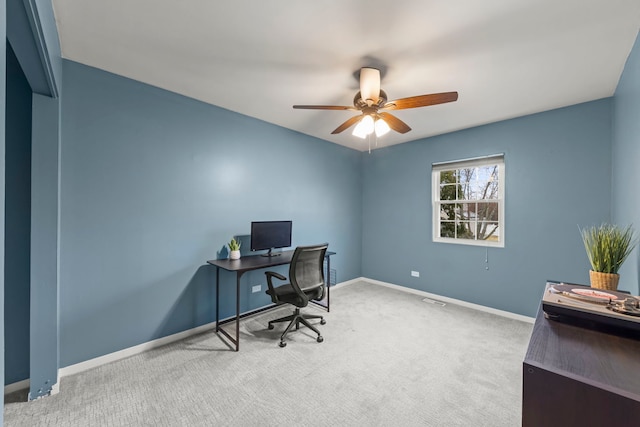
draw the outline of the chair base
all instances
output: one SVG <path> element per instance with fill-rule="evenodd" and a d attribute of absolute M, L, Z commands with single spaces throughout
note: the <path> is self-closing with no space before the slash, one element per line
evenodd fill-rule
<path fill-rule="evenodd" d="M 296 308 L 293 314 L 285 317 L 273 320 L 268 322 L 268 329 L 274 329 L 273 323 L 290 322 L 283 334 L 281 335 L 281 339 L 279 345 L 281 347 L 285 347 L 286 343 L 284 340 L 291 329 L 295 326 L 296 330 L 298 330 L 301 322 L 305 326 L 314 331 L 317 335 L 316 342 L 323 342 L 323 338 L 319 330 L 307 321 L 309 319 L 320 319 L 320 324 L 327 324 L 322 315 L 305 315 L 300 313 L 300 309 Z"/>

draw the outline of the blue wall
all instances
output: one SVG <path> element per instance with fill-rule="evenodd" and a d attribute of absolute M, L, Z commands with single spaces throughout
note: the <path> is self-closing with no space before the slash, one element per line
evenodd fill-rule
<path fill-rule="evenodd" d="M 362 276 L 530 316 L 535 315 L 546 279 L 554 279 L 588 284 L 588 263 L 577 226 L 596 224 L 610 218 L 611 99 L 593 102 L 492 124 L 378 150 L 363 159 L 363 235 Z M 489 248 L 432 242 L 431 163 L 493 154 L 505 153 L 505 248 Z M 410 270 L 420 271 L 420 278 L 410 277 Z M 484 269 L 487 255 L 489 270 Z"/>
<path fill-rule="evenodd" d="M 640 181 L 640 43 L 637 38 L 626 64 L 615 93 L 613 105 L 612 181 L 612 208 L 613 220 L 617 223 L 622 225 L 633 224 L 635 229 L 640 233 L 640 194 L 637 189 Z M 620 270 L 620 288 L 625 289 L 636 295 L 640 294 L 640 258 L 637 248 Z"/>
<path fill-rule="evenodd" d="M 5 204 L 5 270 L 4 274 L 5 288 L 5 380 L 8 384 L 29 378 L 29 353 L 30 261 L 30 223 L 31 147 L 31 89 L 10 45 L 7 42 L 6 75 L 6 98 L 9 108 L 6 109 L 6 162 L 5 177 L 6 181 Z"/>
<path fill-rule="evenodd" d="M 207 259 L 213 259 L 233 235 L 248 235 L 251 220 L 293 219 L 293 246 L 328 241 L 331 249 L 339 254 L 331 260 L 340 282 L 361 276 L 361 153 L 70 61 L 63 61 L 60 286 L 60 366 L 66 366 L 210 322 L 214 317 L 214 268 L 203 266 Z M 243 311 L 268 304 L 263 271 L 244 275 Z M 221 317 L 232 315 L 235 275 L 223 275 Z M 250 285 L 263 284 L 262 293 L 250 294 Z"/>

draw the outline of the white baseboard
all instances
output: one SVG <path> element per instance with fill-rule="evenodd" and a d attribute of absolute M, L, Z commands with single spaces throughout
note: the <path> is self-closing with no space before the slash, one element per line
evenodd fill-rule
<path fill-rule="evenodd" d="M 363 281 L 367 279 L 364 279 L 366 278 L 361 277 L 357 278 L 342 282 L 336 284 L 330 287 L 333 289 L 350 285 L 359 281 Z"/>
<path fill-rule="evenodd" d="M 361 278 L 361 280 L 375 284 L 414 294 L 428 298 L 469 308 L 476 310 L 485 312 L 516 320 L 532 324 L 535 322 L 535 318 L 497 309 L 456 299 L 435 294 L 389 283 L 367 278 Z"/>

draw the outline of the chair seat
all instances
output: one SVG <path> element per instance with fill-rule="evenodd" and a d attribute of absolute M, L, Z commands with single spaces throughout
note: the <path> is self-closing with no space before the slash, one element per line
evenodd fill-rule
<path fill-rule="evenodd" d="M 286 284 L 274 288 L 274 292 L 276 295 L 278 300 L 295 305 L 295 306 L 302 307 L 307 305 L 303 299 L 299 296 L 291 284 Z M 267 290 L 266 293 L 273 296 L 271 290 Z"/>

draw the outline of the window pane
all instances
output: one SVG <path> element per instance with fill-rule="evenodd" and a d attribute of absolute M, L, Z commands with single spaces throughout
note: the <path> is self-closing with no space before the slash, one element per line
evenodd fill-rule
<path fill-rule="evenodd" d="M 471 183 L 470 193 L 469 200 L 498 199 L 498 185 L 497 181 L 475 181 Z"/>
<path fill-rule="evenodd" d="M 464 169 L 459 169 L 459 182 L 462 183 L 468 183 L 476 179 L 477 174 L 476 173 L 476 168 L 462 168 Z"/>
<path fill-rule="evenodd" d="M 474 240 L 475 238 L 474 230 L 475 226 L 475 222 L 467 221 L 456 221 L 456 237 L 460 239 L 469 239 Z"/>
<path fill-rule="evenodd" d="M 463 203 L 457 203 L 455 211 L 456 215 L 456 219 L 463 220 L 469 220 L 475 218 L 475 204 Z"/>
<path fill-rule="evenodd" d="M 440 207 L 440 219 L 443 220 L 454 220 L 456 216 L 455 215 L 455 209 L 456 205 L 453 203 L 442 203 Z"/>
<path fill-rule="evenodd" d="M 440 237 L 456 238 L 455 237 L 455 224 L 454 222 L 442 221 L 440 224 Z"/>
<path fill-rule="evenodd" d="M 440 200 L 455 200 L 456 198 L 456 189 L 457 185 L 455 184 L 448 184 L 444 185 L 440 185 Z"/>
<path fill-rule="evenodd" d="M 498 166 L 496 165 L 489 166 L 482 166 L 477 168 L 477 178 L 479 181 L 483 181 L 487 182 L 497 180 L 498 178 L 497 172 Z"/>
<path fill-rule="evenodd" d="M 485 195 L 484 199 L 498 199 L 499 193 L 498 194 L 499 185 L 497 180 L 493 181 L 489 181 L 487 184 L 487 192 L 486 190 Z"/>
<path fill-rule="evenodd" d="M 456 183 L 457 171 L 455 170 L 451 170 L 447 171 L 441 171 L 440 174 L 440 184 L 445 184 Z"/>
<path fill-rule="evenodd" d="M 498 222 L 479 222 L 477 226 L 477 232 L 478 240 L 499 241 L 500 237 L 500 228 Z"/>
<path fill-rule="evenodd" d="M 469 200 L 470 186 L 467 184 L 462 184 L 458 185 L 458 200 Z"/>
<path fill-rule="evenodd" d="M 495 222 L 499 221 L 499 204 L 496 202 L 481 202 L 477 204 L 477 214 L 479 220 L 488 221 L 495 221 Z"/>

